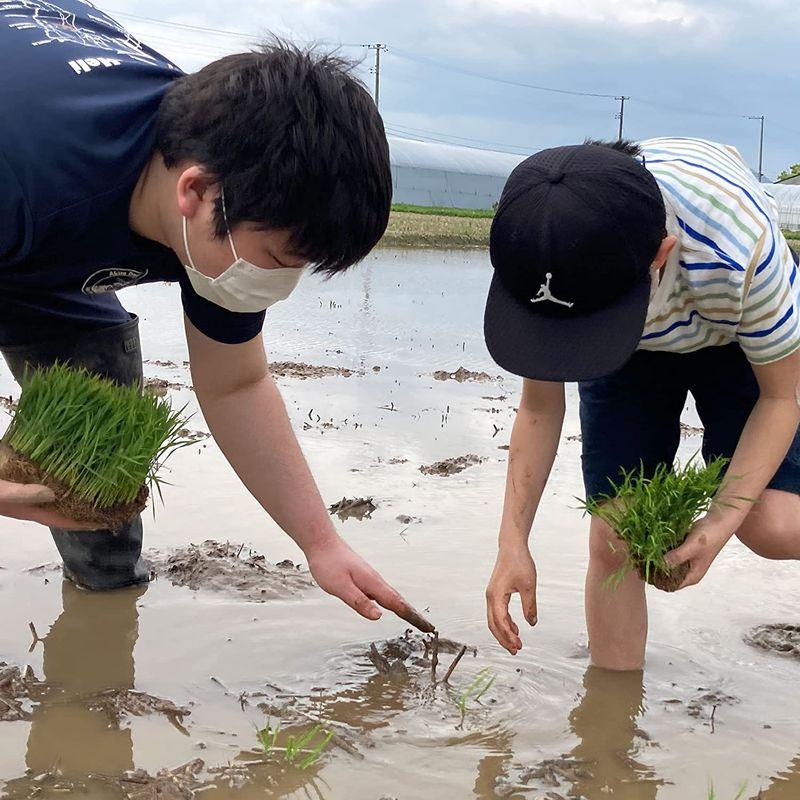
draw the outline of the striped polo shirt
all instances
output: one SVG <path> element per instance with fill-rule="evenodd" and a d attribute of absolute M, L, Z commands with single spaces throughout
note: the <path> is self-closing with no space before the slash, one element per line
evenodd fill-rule
<path fill-rule="evenodd" d="M 667 231 L 678 238 L 649 307 L 640 349 L 688 352 L 738 341 L 751 364 L 764 364 L 779 360 L 800 347 L 800 283 L 792 254 L 779 228 L 777 207 L 734 148 L 704 140 L 685 138 L 656 138 L 640 143 L 644 162 L 661 189 L 667 211 Z"/>

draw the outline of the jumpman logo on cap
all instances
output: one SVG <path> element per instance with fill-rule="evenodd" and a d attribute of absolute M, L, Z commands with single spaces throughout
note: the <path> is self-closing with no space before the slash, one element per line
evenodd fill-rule
<path fill-rule="evenodd" d="M 553 295 L 550 289 L 550 284 L 552 277 L 552 273 L 546 273 L 546 282 L 541 285 L 535 298 L 530 299 L 531 304 L 545 301 L 549 301 L 569 308 L 573 307 L 574 303 L 558 299 Z"/>

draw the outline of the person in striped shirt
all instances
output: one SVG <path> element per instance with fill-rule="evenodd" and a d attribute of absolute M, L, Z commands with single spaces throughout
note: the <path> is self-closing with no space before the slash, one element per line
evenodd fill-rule
<path fill-rule="evenodd" d="M 522 162 L 508 179 L 492 226 L 490 249 L 495 272 L 487 300 L 484 327 L 488 349 L 498 365 L 524 378 L 521 403 L 511 438 L 507 483 L 496 564 L 487 589 L 488 624 L 496 639 L 514 655 L 523 646 L 519 631 L 509 612 L 509 597 L 519 592 L 526 622 L 537 624 L 536 571 L 529 542 L 532 524 L 556 454 L 565 410 L 564 382 L 579 382 L 583 474 L 587 497 L 603 495 L 622 470 L 642 467 L 649 474 L 661 463 L 673 464 L 680 438 L 680 415 L 690 392 L 704 426 L 703 455 L 729 457 L 733 488 L 723 486 L 711 511 L 696 523 L 685 543 L 667 556 L 671 564 L 690 564 L 683 588 L 699 583 L 722 548 L 735 535 L 758 555 L 773 559 L 800 559 L 800 286 L 798 260 L 779 229 L 777 207 L 734 148 L 697 138 L 657 138 L 640 143 L 595 141 L 543 151 Z M 626 559 L 624 546 L 605 523 L 594 517 L 590 525 L 590 557 L 586 585 L 586 615 L 593 664 L 610 669 L 641 669 L 648 627 L 644 583 L 632 573 L 613 594 L 602 586 Z"/>

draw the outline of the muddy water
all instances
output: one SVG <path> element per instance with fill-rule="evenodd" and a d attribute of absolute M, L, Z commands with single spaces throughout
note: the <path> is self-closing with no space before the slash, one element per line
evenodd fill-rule
<path fill-rule="evenodd" d="M 581 587 L 586 563 L 586 525 L 573 501 L 581 492 L 576 401 L 571 391 L 562 448 L 534 534 L 539 577 L 539 626 L 524 632 L 525 649 L 514 659 L 495 645 L 485 627 L 482 592 L 493 562 L 508 442 L 519 383 L 499 375 L 483 347 L 480 322 L 489 269 L 483 254 L 384 252 L 340 280 L 306 279 L 291 300 L 270 312 L 265 337 L 272 360 L 352 370 L 315 377 L 289 370 L 278 381 L 327 505 L 344 498 L 370 498 L 377 508 L 368 516 L 337 521 L 341 533 L 451 639 L 478 647 L 463 658 L 447 686 L 432 687 L 425 654 L 413 653 L 393 675 L 380 675 L 368 651 L 405 631 L 395 618 L 367 624 L 315 588 L 259 603 L 225 593 L 174 586 L 165 574 L 146 588 L 95 597 L 62 585 L 58 572 L 45 566 L 57 558 L 47 532 L 31 524 L 0 521 L 0 662 L 31 670 L 47 689 L 20 700 L 27 720 L 0 723 L 0 783 L 10 797 L 192 797 L 237 798 L 274 797 L 355 800 L 501 797 L 672 800 L 705 799 L 709 780 L 724 800 L 747 784 L 744 798 L 800 799 L 800 661 L 746 645 L 743 636 L 759 624 L 798 622 L 798 567 L 764 562 L 732 543 L 700 587 L 671 597 L 651 591 L 651 634 L 646 674 L 610 675 L 588 668 Z M 274 563 L 303 557 L 242 489 L 210 439 L 203 439 L 175 456 L 163 506 L 146 518 L 148 546 L 165 553 L 210 539 L 244 544 Z M 148 375 L 170 383 L 169 395 L 194 409 L 175 287 L 128 289 L 123 299 L 141 318 Z M 274 752 L 266 765 L 258 763 L 255 730 L 269 719 L 295 735 L 322 718 L 337 734 L 321 759 L 305 770 L 283 764 Z M 470 455 L 479 461 L 454 474 L 424 475 L 419 467 Z M 463 367 L 492 379 L 437 380 L 432 373 Z M 179 718 L 159 711 L 157 699 L 191 712 Z M 2 365 L 0 396 L 17 393 Z M 473 685 L 482 678 L 496 677 L 479 701 Z M 700 447 L 696 434 L 682 444 L 685 457 Z M 198 414 L 189 427 L 206 430 Z M 454 656 L 440 655 L 444 669 Z"/>

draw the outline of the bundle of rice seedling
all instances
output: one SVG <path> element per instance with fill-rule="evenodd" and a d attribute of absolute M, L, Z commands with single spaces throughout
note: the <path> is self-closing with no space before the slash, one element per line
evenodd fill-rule
<path fill-rule="evenodd" d="M 134 518 L 145 506 L 152 486 L 159 487 L 158 471 L 172 451 L 189 443 L 181 433 L 185 423 L 181 411 L 173 411 L 168 401 L 141 392 L 138 386 L 123 387 L 79 369 L 57 364 L 51 367 L 28 371 L 23 381 L 20 400 L 0 447 L 0 478 L 14 482 L 45 484 L 57 495 L 53 508 L 77 522 L 96 524 L 98 528 L 116 528 Z"/>
<path fill-rule="evenodd" d="M 631 569 L 636 569 L 643 580 L 665 591 L 675 591 L 681 586 L 689 569 L 689 563 L 672 568 L 663 560 L 666 554 L 683 543 L 696 520 L 710 509 L 721 484 L 727 459 L 717 458 L 700 467 L 693 458 L 685 467 L 670 468 L 667 464 L 661 464 L 650 478 L 646 476 L 642 467 L 637 470 L 623 471 L 620 483 L 611 482 L 612 488 L 609 493 L 582 502 L 586 512 L 607 522 L 627 545 L 628 559 L 625 565 L 609 579 L 609 584 L 616 587 Z"/>

